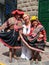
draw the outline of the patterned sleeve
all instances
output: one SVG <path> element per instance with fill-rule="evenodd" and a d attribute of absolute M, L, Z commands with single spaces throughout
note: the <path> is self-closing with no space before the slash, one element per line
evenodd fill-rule
<path fill-rule="evenodd" d="M 4 29 L 8 27 L 8 26 L 7 22 L 9 22 L 7 21 L 4 23 L 3 23 L 2 27 L 1 25 L 2 29 Z"/>
<path fill-rule="evenodd" d="M 15 20 L 14 17 L 9 18 L 6 22 L 5 20 L 5 23 L 3 23 L 2 28 L 3 29 L 5 29 L 10 26 L 15 24 Z"/>
<path fill-rule="evenodd" d="M 43 38 L 45 42 L 47 40 L 46 35 L 46 31 L 44 29 L 42 32 L 44 36 Z"/>

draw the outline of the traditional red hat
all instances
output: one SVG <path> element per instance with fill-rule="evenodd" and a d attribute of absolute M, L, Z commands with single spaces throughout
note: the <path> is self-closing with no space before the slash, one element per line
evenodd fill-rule
<path fill-rule="evenodd" d="M 23 15 L 25 13 L 23 11 L 15 10 L 11 12 L 14 16 L 16 13 L 20 15 Z"/>

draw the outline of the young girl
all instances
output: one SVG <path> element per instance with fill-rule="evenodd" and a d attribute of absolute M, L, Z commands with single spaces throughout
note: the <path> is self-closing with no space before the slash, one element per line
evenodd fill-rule
<path fill-rule="evenodd" d="M 34 47 L 39 49 L 44 50 L 45 45 L 46 41 L 46 33 L 44 28 L 38 20 L 37 18 L 34 19 L 35 16 L 32 16 L 31 20 L 32 30 L 32 36 L 37 38 L 34 39 L 35 41 L 33 47 L 34 45 Z M 40 57 L 39 52 L 35 51 L 33 53 L 34 56 L 33 56 L 35 59 L 37 64 L 39 59 L 40 59 L 39 55 Z M 35 39 L 36 39 L 37 40 L 35 40 Z"/>
<path fill-rule="evenodd" d="M 5 31 L 4 32 L 0 32 L 0 40 L 1 38 L 0 42 L 1 40 L 5 46 L 6 45 L 8 48 L 9 46 L 9 51 L 10 63 L 12 60 L 12 48 L 14 51 L 14 58 L 18 59 L 17 58 L 16 53 L 16 49 L 20 49 L 21 48 L 21 44 L 19 38 L 19 30 L 22 26 L 18 24 L 21 23 L 22 23 L 21 18 L 23 16 L 24 12 L 20 10 L 16 10 L 12 12 L 13 17 L 9 18 L 0 28 L 0 30 L 4 29 Z"/>

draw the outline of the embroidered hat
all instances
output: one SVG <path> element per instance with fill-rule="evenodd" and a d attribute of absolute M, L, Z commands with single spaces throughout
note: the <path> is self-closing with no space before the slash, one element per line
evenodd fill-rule
<path fill-rule="evenodd" d="M 31 21 L 36 20 L 39 18 L 36 16 L 32 16 L 30 19 Z"/>
<path fill-rule="evenodd" d="M 16 14 L 16 13 L 20 15 L 23 15 L 25 13 L 23 11 L 19 10 L 15 10 L 10 13 L 14 15 Z"/>

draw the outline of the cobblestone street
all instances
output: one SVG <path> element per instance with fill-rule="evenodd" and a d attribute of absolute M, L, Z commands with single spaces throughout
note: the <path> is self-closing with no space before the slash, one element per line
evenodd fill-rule
<path fill-rule="evenodd" d="M 45 65 L 49 65 L 49 47 L 47 48 L 46 46 L 45 51 L 47 53 L 41 53 L 42 58 L 41 62 L 40 60 L 38 64 L 35 64 L 35 62 L 34 60 L 31 64 L 30 61 L 24 60 L 21 59 L 17 60 L 13 58 L 12 61 L 12 63 L 9 63 L 9 57 L 8 52 L 9 54 L 9 49 L 7 47 L 0 43 L 0 65 Z M 19 54 L 20 56 L 20 53 Z M 1 64 L 1 63 L 2 63 L 3 64 Z"/>

